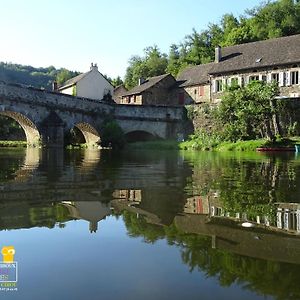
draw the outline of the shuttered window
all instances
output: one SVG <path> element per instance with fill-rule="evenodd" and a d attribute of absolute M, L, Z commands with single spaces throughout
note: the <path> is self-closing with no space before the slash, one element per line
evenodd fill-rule
<path fill-rule="evenodd" d="M 291 77 L 290 81 L 291 79 L 291 84 L 294 85 L 299 84 L 299 72 L 297 71 L 292 71 L 291 73 Z"/>

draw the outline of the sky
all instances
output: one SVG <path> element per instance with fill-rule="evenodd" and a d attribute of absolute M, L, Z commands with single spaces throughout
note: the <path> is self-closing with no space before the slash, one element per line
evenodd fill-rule
<path fill-rule="evenodd" d="M 260 4 L 261 0 L 144 0 L 117 0 L 113 1 L 103 0 L 0 0 L 0 38 L 0 61 L 15 63 L 37 67 L 47 67 L 51 65 L 57 68 L 63 67 L 75 71 L 85 72 L 89 70 L 91 62 L 98 64 L 99 71 L 113 78 L 119 75 L 123 78 L 131 55 L 143 55 L 143 50 L 149 46 L 157 45 L 162 52 L 168 53 L 171 43 L 180 43 L 194 28 L 198 31 L 205 30 L 209 23 L 218 23 L 225 13 L 232 13 L 237 17 L 244 14 L 245 9 L 254 7 Z"/>

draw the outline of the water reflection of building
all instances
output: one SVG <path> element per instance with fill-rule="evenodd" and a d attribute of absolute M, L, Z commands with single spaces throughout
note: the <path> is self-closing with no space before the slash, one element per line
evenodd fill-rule
<path fill-rule="evenodd" d="M 222 205 L 217 192 L 209 192 L 207 195 L 203 196 L 198 195 L 187 198 L 184 208 L 184 213 L 191 214 L 200 214 L 206 215 L 209 217 L 217 217 L 228 218 L 240 222 L 250 222 L 254 225 L 256 224 L 278 230 L 287 231 L 290 233 L 300 233 L 300 204 L 296 203 L 282 203 L 270 204 L 267 213 L 262 215 L 250 213 L 244 211 L 226 211 Z"/>
<path fill-rule="evenodd" d="M 117 199 L 120 199 L 128 201 L 132 204 L 140 204 L 142 200 L 142 191 L 140 190 L 128 189 L 124 189 L 126 190 L 115 190 L 113 193 L 113 197 Z"/>
<path fill-rule="evenodd" d="M 185 213 L 196 214 L 208 214 L 209 212 L 209 201 L 208 196 L 195 196 L 188 198 L 184 207 L 184 211 Z"/>
<path fill-rule="evenodd" d="M 219 206 L 215 206 L 211 205 L 210 208 L 209 216 L 214 217 L 225 217 L 243 221 L 249 221 L 254 224 L 262 225 L 268 227 L 281 230 L 287 231 L 290 233 L 300 233 L 300 204 L 294 203 L 276 203 L 276 215 L 272 216 L 272 206 L 270 206 L 270 215 L 257 215 L 253 218 L 249 217 L 246 213 L 236 212 L 226 212 L 223 208 Z"/>
<path fill-rule="evenodd" d="M 89 222 L 89 229 L 91 233 L 97 231 L 98 227 L 98 222 L 104 219 L 105 219 L 106 216 L 110 215 L 111 211 L 110 204 L 99 202 L 84 201 L 80 202 L 63 201 L 62 203 L 68 208 L 71 217 L 75 219 L 81 219 L 85 220 Z"/>
<path fill-rule="evenodd" d="M 295 231 L 299 233 L 300 233 L 300 204 L 294 204 L 290 203 L 290 204 L 283 203 L 279 205 L 277 209 L 276 218 L 277 228 L 286 230 L 291 231 Z"/>
<path fill-rule="evenodd" d="M 184 206 L 184 211 L 185 213 L 194 214 L 204 214 L 208 215 L 212 207 L 216 206 L 214 205 L 219 205 L 217 192 L 209 192 L 209 193 L 203 196 L 197 195 L 187 198 L 186 203 Z"/>

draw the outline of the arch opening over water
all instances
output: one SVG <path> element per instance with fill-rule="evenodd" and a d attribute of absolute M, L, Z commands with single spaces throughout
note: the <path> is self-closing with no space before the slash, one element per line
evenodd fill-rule
<path fill-rule="evenodd" d="M 126 141 L 130 143 L 131 142 L 133 142 L 146 141 L 156 140 L 159 139 L 152 134 L 146 131 L 136 130 L 138 131 L 132 131 L 125 134 Z"/>
<path fill-rule="evenodd" d="M 87 123 L 79 123 L 74 126 L 76 128 L 75 130 L 76 132 L 76 129 L 80 131 L 84 139 L 84 140 L 88 147 L 96 147 L 99 145 L 100 141 L 100 136 L 98 132 L 94 127 Z M 77 137 L 80 139 L 80 136 Z"/>
<path fill-rule="evenodd" d="M 21 126 L 24 132 L 28 146 L 35 146 L 39 145 L 40 139 L 40 134 L 36 126 L 29 118 L 22 114 L 17 112 L 9 111 L 2 111 L 1 113 L 0 111 L 0 115 L 12 118 L 14 120 Z"/>

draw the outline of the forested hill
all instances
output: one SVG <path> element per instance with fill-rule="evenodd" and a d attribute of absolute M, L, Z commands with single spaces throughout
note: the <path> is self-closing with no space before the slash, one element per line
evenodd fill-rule
<path fill-rule="evenodd" d="M 69 79 L 75 77 L 81 73 L 76 71 L 71 71 L 64 68 L 58 69 L 52 66 L 45 68 L 38 68 L 17 64 L 0 62 L 0 80 L 9 83 L 14 83 L 21 84 L 38 88 L 43 88 L 48 90 L 52 90 L 52 82 L 55 80 L 60 85 Z M 123 82 L 119 76 L 113 79 L 108 76 L 104 74 L 103 76 L 115 87 L 123 83 Z"/>
<path fill-rule="evenodd" d="M 66 69 L 57 69 L 52 66 L 45 68 L 37 68 L 30 66 L 26 66 L 17 64 L 0 62 L 0 81 L 4 81 L 8 83 L 13 83 L 22 84 L 39 88 L 43 88 L 48 90 L 52 90 L 52 82 L 56 79 L 60 84 L 71 78 L 79 74 L 79 72 L 70 71 Z"/>
<path fill-rule="evenodd" d="M 125 84 L 127 88 L 131 88 L 137 84 L 139 78 L 145 78 L 160 75 L 164 73 L 171 73 L 175 78 L 180 71 L 190 65 L 196 65 L 208 63 L 214 60 L 214 48 L 219 45 L 223 47 L 262 40 L 292 35 L 300 33 L 300 0 L 270 0 L 264 2 L 259 6 L 246 10 L 242 16 L 237 17 L 232 14 L 224 14 L 219 23 L 211 23 L 205 28 L 199 32 L 194 29 L 191 33 L 187 35 L 180 43 L 171 45 L 168 54 L 162 53 L 156 45 L 145 49 L 143 56 L 134 55 L 130 58 L 125 77 Z M 230 11 L 230 4 L 228 8 Z"/>

